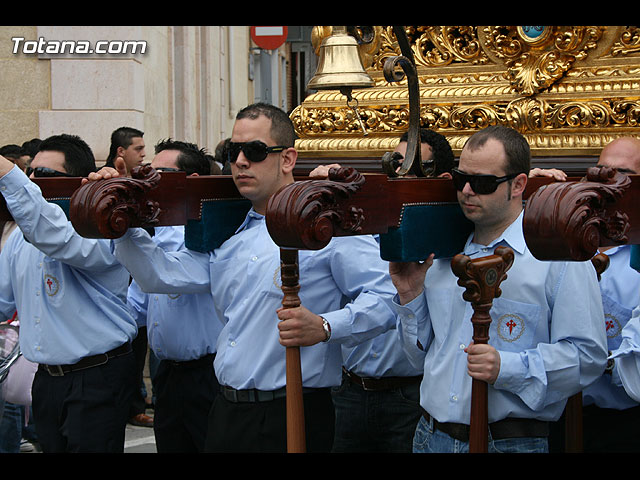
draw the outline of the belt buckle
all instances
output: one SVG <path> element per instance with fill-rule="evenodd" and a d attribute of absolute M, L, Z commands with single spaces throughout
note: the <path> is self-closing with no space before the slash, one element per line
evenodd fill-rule
<path fill-rule="evenodd" d="M 52 376 L 61 377 L 59 376 L 64 376 L 65 373 L 60 365 L 56 365 L 50 366 L 52 365 L 46 365 L 46 369 L 48 373 Z"/>
<path fill-rule="evenodd" d="M 231 388 L 226 386 L 223 386 L 224 390 L 224 395 L 226 399 L 232 402 L 236 403 L 239 401 L 238 397 L 237 390 Z"/>
<path fill-rule="evenodd" d="M 367 381 L 368 379 L 364 377 L 361 377 L 360 379 L 363 390 L 368 391 L 374 391 L 374 388 L 372 387 L 368 387 L 367 385 L 368 381 Z"/>

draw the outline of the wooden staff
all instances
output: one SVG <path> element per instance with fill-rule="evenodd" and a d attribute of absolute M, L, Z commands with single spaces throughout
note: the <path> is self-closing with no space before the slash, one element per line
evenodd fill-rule
<path fill-rule="evenodd" d="M 286 387 L 287 429 L 287 447 L 288 453 L 304 453 L 306 449 L 305 426 L 300 353 L 300 347 L 286 347 Z M 298 249 L 280 248 L 281 264 L 281 279 L 283 295 L 282 308 L 294 308 L 299 307 L 301 303 L 298 294 L 300 288 L 299 281 Z"/>
<path fill-rule="evenodd" d="M 583 397 L 581 391 L 569 397 L 565 410 L 565 453 L 583 453 Z M 598 277 L 598 281 L 600 281 L 602 273 L 609 267 L 609 256 L 603 253 L 599 253 L 591 259 Z"/>
<path fill-rule="evenodd" d="M 497 247 L 493 255 L 472 260 L 467 256 L 460 254 L 453 257 L 451 266 L 453 273 L 459 278 L 458 284 L 466 289 L 462 296 L 466 301 L 471 302 L 474 312 L 471 319 L 473 326 L 473 343 L 478 344 L 488 344 L 491 320 L 490 311 L 493 299 L 501 295 L 499 286 L 506 277 L 506 272 L 512 265 L 514 258 L 514 252 L 509 247 Z M 486 453 L 488 449 L 488 383 L 474 378 L 472 382 L 472 392 L 470 418 L 469 453 Z"/>

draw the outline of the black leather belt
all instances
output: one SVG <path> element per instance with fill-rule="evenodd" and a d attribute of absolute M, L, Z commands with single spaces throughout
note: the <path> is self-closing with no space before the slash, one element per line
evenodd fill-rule
<path fill-rule="evenodd" d="M 548 437 L 549 433 L 549 426 L 548 422 L 533 419 L 517 418 L 505 418 L 505 419 L 489 424 L 489 430 L 493 439 L 498 440 L 510 438 L 539 437 Z M 469 442 L 469 425 L 456 423 L 445 423 L 439 422 L 422 409 L 423 417 L 428 421 L 433 418 L 433 428 L 443 432 L 457 440 L 465 442 Z"/>
<path fill-rule="evenodd" d="M 53 365 L 39 364 L 39 368 L 41 368 L 51 375 L 54 376 L 62 376 L 69 373 L 90 368 L 101 365 L 106 364 L 110 358 L 121 356 L 131 352 L 132 350 L 130 343 L 126 343 L 121 346 L 108 352 L 83 358 L 75 364 L 59 365 Z"/>
<path fill-rule="evenodd" d="M 379 378 L 365 377 L 360 377 L 354 373 L 343 368 L 344 375 L 353 383 L 361 387 L 366 391 L 382 391 L 389 390 L 415 384 L 422 381 L 422 376 L 400 377 L 383 377 Z"/>
<path fill-rule="evenodd" d="M 212 365 L 213 361 L 215 357 L 215 354 L 207 354 L 207 355 L 193 360 L 183 361 L 167 360 L 163 360 L 163 362 L 166 362 L 169 366 L 177 368 L 182 368 L 189 369 L 207 365 Z"/>
<path fill-rule="evenodd" d="M 254 402 L 266 402 L 286 397 L 286 387 L 271 391 L 267 391 L 255 389 L 247 389 L 237 390 L 227 386 L 221 386 L 221 393 L 225 399 L 233 403 Z M 303 393 L 309 393 L 322 391 L 328 389 L 316 388 L 303 388 Z"/>

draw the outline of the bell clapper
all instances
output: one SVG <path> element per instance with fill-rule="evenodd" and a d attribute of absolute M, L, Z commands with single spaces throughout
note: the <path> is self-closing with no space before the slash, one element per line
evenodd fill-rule
<path fill-rule="evenodd" d="M 366 128 L 358 109 L 358 101 L 352 97 L 350 88 L 344 88 L 339 90 L 347 97 L 347 105 L 352 109 L 364 135 L 368 135 Z"/>

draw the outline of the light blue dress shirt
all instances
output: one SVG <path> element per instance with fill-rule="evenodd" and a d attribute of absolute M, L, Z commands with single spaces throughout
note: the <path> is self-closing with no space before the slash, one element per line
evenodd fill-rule
<path fill-rule="evenodd" d="M 395 377 L 410 377 L 422 375 L 423 369 L 415 366 L 410 362 L 399 340 L 397 331 L 393 329 L 357 346 L 343 347 L 343 362 L 346 369 L 361 377 L 370 378 Z"/>
<path fill-rule="evenodd" d="M 622 328 L 622 337 L 620 345 L 609 357 L 615 360 L 614 368 L 612 372 L 612 383 L 623 387 L 628 395 L 635 401 L 640 402 L 640 305 L 633 310 L 631 320 Z"/>
<path fill-rule="evenodd" d="M 113 241 L 116 256 L 126 266 L 144 291 L 166 293 L 212 293 L 217 316 L 222 320 L 224 326 L 218 338 L 215 366 L 216 376 L 221 384 L 238 389 L 256 388 L 262 390 L 274 390 L 286 386 L 286 350 L 279 342 L 277 309 L 281 307 L 280 250 L 269 235 L 264 217 L 251 210 L 237 232 L 212 253 L 201 253 L 187 250 L 166 253 L 154 243 L 143 229 L 131 229 L 121 238 Z M 299 250 L 300 299 L 303 306 L 327 319 L 332 329 L 331 341 L 300 348 L 303 386 L 314 388 L 337 386 L 341 381 L 341 344 L 353 345 L 378 335 L 394 327 L 395 316 L 388 303 L 394 290 L 388 274 L 388 264 L 380 258 L 378 245 L 371 236 L 335 237 L 324 249 L 317 251 Z"/>
<path fill-rule="evenodd" d="M 349 371 L 363 378 L 402 377 L 412 377 L 422 375 L 422 367 L 416 368 L 409 360 L 398 337 L 397 331 L 393 329 L 367 341 L 354 346 L 343 346 L 343 365 Z M 378 235 L 373 236 L 379 244 Z"/>
<path fill-rule="evenodd" d="M 216 352 L 216 342 L 223 325 L 216 316 L 212 297 L 210 292 L 198 294 L 174 294 L 144 293 L 134 280 L 129 287 L 128 301 L 137 315 L 138 326 L 146 325 L 149 345 L 157 357 L 162 360 L 185 361 L 195 360 Z M 174 227 L 156 227 L 153 239 L 162 248 L 167 251 L 176 251 L 184 248 L 184 225 Z"/>
<path fill-rule="evenodd" d="M 16 167 L 0 179 L 0 191 L 6 200 L 8 208 L 20 228 L 14 231 L 0 254 L 0 317 L 10 318 L 17 308 L 20 319 L 20 345 L 25 358 L 33 362 L 57 365 L 74 363 L 86 356 L 104 353 L 132 340 L 137 335 L 137 326 L 126 301 L 129 274 L 117 261 L 111 252 L 109 241 L 84 238 L 77 234 L 60 207 L 46 201 L 37 185 Z"/>
<path fill-rule="evenodd" d="M 608 349 L 611 353 L 621 346 L 622 338 L 622 330 L 632 316 L 633 309 L 640 304 L 640 273 L 630 267 L 630 245 L 625 245 L 608 249 L 604 253 L 608 255 L 610 260 L 609 266 L 602 275 L 600 283 L 604 312 L 604 321 L 608 344 Z M 583 395 L 583 404 L 587 405 L 594 404 L 601 408 L 624 409 L 637 406 L 638 402 L 629 397 L 622 386 L 614 380 L 619 377 L 604 373 L 598 380 L 584 390 Z"/>
<path fill-rule="evenodd" d="M 463 253 L 472 258 L 490 255 L 497 246 L 504 245 L 514 249 L 515 261 L 501 285 L 502 295 L 493 301 L 489 342 L 500 354 L 500 372 L 494 385 L 488 385 L 488 418 L 491 423 L 507 417 L 533 418 L 548 421 L 558 420 L 568 397 L 585 388 L 601 375 L 607 361 L 606 337 L 602 322 L 603 310 L 596 272 L 591 262 L 542 262 L 535 259 L 527 248 L 522 231 L 522 214 L 490 246 L 472 243 L 473 234 L 469 237 Z M 396 297 L 394 301 L 398 314 L 400 336 L 413 363 L 423 368 L 424 376 L 421 386 L 421 406 L 439 421 L 469 424 L 472 380 L 467 371 L 467 355 L 463 350 L 473 341 L 472 306 L 461 297 L 465 289 L 457 285 L 457 277 L 451 272 L 451 259 L 438 259 L 427 272 L 424 293 L 404 306 L 399 305 Z"/>

